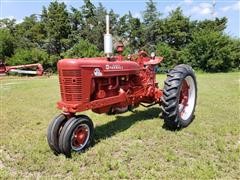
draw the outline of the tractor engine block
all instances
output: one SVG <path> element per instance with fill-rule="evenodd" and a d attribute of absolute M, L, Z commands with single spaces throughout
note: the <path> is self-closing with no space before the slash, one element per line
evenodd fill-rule
<path fill-rule="evenodd" d="M 139 63 L 130 61 L 109 61 L 104 58 L 86 58 L 82 59 L 66 59 L 58 61 L 58 67 L 60 86 L 62 101 L 58 102 L 58 107 L 64 111 L 72 113 L 90 109 L 97 113 L 121 113 L 138 106 L 141 102 L 150 103 L 155 102 L 160 100 L 160 96 L 155 77 L 153 65 L 140 66 Z"/>

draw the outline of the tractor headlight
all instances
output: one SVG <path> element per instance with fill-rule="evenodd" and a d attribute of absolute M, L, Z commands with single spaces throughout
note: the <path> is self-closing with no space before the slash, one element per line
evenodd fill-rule
<path fill-rule="evenodd" d="M 155 57 L 155 53 L 153 52 L 152 51 L 150 56 L 154 59 Z"/>

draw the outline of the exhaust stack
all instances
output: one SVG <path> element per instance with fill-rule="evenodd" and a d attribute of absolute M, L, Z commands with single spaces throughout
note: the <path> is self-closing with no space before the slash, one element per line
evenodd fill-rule
<path fill-rule="evenodd" d="M 109 29 L 110 23 L 109 16 L 107 13 L 106 18 L 106 34 L 104 34 L 104 53 L 106 54 L 107 58 L 110 58 L 112 54 L 113 43 L 112 40 L 112 35 L 110 33 L 110 29 L 109 31 L 110 27 Z"/>

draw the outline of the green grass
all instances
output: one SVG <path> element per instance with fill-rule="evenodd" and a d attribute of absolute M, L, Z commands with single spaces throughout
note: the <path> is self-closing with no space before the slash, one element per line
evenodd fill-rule
<path fill-rule="evenodd" d="M 160 110 L 158 106 L 147 109 L 141 107 L 132 112 L 114 116 L 98 115 L 89 111 L 84 113 L 93 119 L 95 126 L 95 145 L 83 154 L 74 154 L 70 160 L 61 155 L 56 156 L 51 152 L 46 140 L 46 130 L 51 119 L 61 112 L 56 107 L 56 103 L 59 99 L 58 80 L 56 76 L 50 78 L 4 77 L 0 79 L 0 89 L 1 97 L 0 102 L 1 108 L 0 131 L 0 178 L 56 178 L 110 179 L 123 178 L 140 179 L 160 178 L 175 179 L 210 179 L 214 178 L 235 179 L 240 177 L 240 104 L 239 99 L 240 91 L 239 86 L 240 80 L 239 73 L 222 73 L 218 74 L 197 74 L 198 88 L 198 101 L 194 121 L 189 127 L 177 132 L 168 131 L 162 128 L 163 120 L 158 117 Z M 166 76 L 160 75 L 159 79 L 162 83 Z"/>

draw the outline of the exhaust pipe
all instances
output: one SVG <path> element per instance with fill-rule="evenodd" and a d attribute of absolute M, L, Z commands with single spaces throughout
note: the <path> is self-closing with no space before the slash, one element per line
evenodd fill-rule
<path fill-rule="evenodd" d="M 110 27 L 109 29 L 110 23 L 109 16 L 107 13 L 106 18 L 106 34 L 104 34 L 104 53 L 106 54 L 107 58 L 110 58 L 112 54 L 113 44 L 112 39 L 112 35 L 110 33 Z"/>

